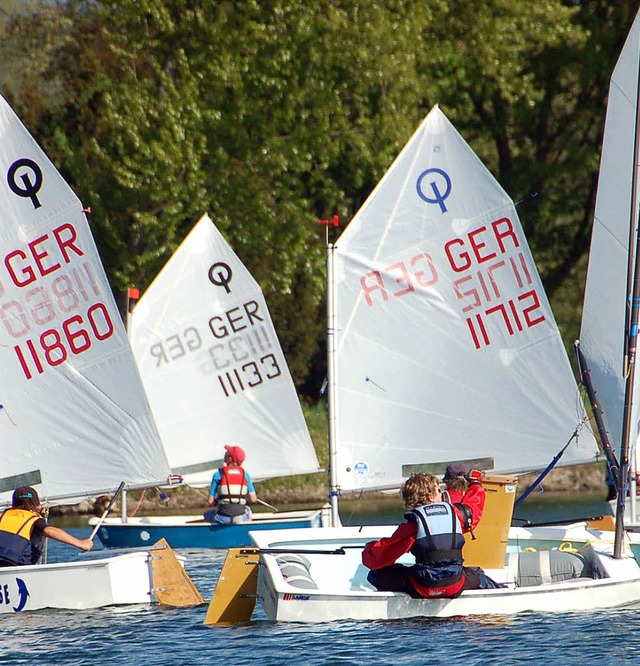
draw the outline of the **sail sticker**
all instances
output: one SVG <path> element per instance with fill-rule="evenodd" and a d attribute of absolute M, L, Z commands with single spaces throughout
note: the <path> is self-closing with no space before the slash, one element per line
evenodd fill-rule
<path fill-rule="evenodd" d="M 180 359 L 186 359 L 193 353 L 204 352 L 199 371 L 204 375 L 216 374 L 221 391 L 228 397 L 282 376 L 281 364 L 274 352 L 275 342 L 266 325 L 266 319 L 257 301 L 251 300 L 209 317 L 208 326 L 201 331 L 194 325 L 185 327 L 181 332 L 172 333 L 154 341 L 148 346 L 148 355 L 153 361 L 153 367 L 158 370 Z"/>
<path fill-rule="evenodd" d="M 150 345 L 148 352 L 150 357 L 156 360 L 154 367 L 157 368 L 186 356 L 188 353 L 198 351 L 202 346 L 202 338 L 196 327 L 188 326 L 181 332 L 168 335 Z"/>
<path fill-rule="evenodd" d="M 283 593 L 283 601 L 310 601 L 310 595 L 304 595 L 292 593 Z"/>
<path fill-rule="evenodd" d="M 353 465 L 353 475 L 360 478 L 364 478 L 368 476 L 370 471 L 369 465 L 365 462 L 359 461 Z"/>
<path fill-rule="evenodd" d="M 420 174 L 417 180 L 416 185 L 417 193 L 422 200 L 430 204 L 438 204 L 442 213 L 446 213 L 447 209 L 444 202 L 451 193 L 452 185 L 449 175 L 441 169 L 437 168 L 430 168 Z M 428 188 L 431 191 L 427 194 L 424 190 Z M 440 187 L 444 184 L 444 188 Z"/>

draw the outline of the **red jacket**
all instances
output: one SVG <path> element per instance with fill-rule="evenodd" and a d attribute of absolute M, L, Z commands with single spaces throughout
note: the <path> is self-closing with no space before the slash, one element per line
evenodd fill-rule
<path fill-rule="evenodd" d="M 378 541 L 373 541 L 366 544 L 362 556 L 362 562 L 367 568 L 375 570 L 394 564 L 396 560 L 409 551 L 414 544 L 417 534 L 417 522 L 406 522 L 399 525 L 392 536 L 383 538 Z M 468 489 L 461 501 L 472 511 L 472 527 L 465 526 L 465 522 L 458 507 L 454 505 L 454 509 L 465 533 L 476 527 L 483 513 L 485 501 L 485 491 L 481 484 L 474 482 Z"/>

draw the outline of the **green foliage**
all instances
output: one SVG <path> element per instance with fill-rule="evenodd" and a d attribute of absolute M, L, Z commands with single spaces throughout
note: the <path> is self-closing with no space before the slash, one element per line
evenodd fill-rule
<path fill-rule="evenodd" d="M 585 2 L 492 0 L 471 3 L 461 0 L 146 0 L 63 0 L 31 3 L 0 14 L 0 88 L 93 213 L 90 219 L 113 288 L 121 294 L 130 284 L 145 289 L 199 217 L 207 211 L 264 290 L 296 383 L 315 396 L 324 373 L 324 231 L 316 221 L 337 214 L 346 222 L 356 212 L 429 109 L 437 102 L 514 199 L 526 199 L 518 210 L 563 333 L 572 341 L 577 331 L 609 75 L 636 10 L 622 0 Z"/>

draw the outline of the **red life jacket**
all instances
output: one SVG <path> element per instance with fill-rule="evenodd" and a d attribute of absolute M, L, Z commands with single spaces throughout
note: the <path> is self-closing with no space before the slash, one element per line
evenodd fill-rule
<path fill-rule="evenodd" d="M 238 465 L 228 465 L 220 468 L 221 480 L 217 488 L 218 498 L 218 509 L 220 514 L 233 517 L 245 514 L 246 500 L 248 489 L 244 469 Z"/>

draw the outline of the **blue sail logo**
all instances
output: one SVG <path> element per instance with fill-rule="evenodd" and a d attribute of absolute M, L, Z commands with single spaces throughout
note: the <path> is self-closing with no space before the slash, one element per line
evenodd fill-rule
<path fill-rule="evenodd" d="M 416 185 L 417 192 L 420 198 L 426 202 L 432 204 L 438 204 L 443 214 L 447 211 L 445 201 L 451 193 L 452 185 L 449 175 L 444 171 L 438 168 L 430 168 L 421 173 L 417 180 Z"/>

